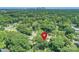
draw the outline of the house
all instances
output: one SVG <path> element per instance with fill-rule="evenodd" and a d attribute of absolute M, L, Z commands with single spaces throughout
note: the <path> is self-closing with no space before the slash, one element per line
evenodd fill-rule
<path fill-rule="evenodd" d="M 9 50 L 7 49 L 0 49 L 0 52 L 9 52 Z"/>

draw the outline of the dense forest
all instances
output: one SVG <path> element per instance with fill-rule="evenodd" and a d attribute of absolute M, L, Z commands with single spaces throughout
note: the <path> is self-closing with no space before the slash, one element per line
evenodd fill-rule
<path fill-rule="evenodd" d="M 4 51 L 8 52 L 6 51 L 13 52 L 78 52 L 79 50 L 79 10 L 77 9 L 1 9 L 0 12 L 0 51 Z M 47 39 L 44 41 L 43 41 L 41 36 L 40 34 L 44 31 L 48 33 Z"/>

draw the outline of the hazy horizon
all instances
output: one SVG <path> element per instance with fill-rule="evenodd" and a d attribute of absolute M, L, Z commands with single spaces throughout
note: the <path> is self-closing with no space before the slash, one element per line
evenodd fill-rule
<path fill-rule="evenodd" d="M 0 7 L 0 9 L 79 9 L 79 7 Z"/>

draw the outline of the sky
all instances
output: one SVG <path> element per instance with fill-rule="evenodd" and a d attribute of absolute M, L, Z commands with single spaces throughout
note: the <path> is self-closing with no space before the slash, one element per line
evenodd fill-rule
<path fill-rule="evenodd" d="M 0 7 L 79 7 L 79 0 L 0 0 Z"/>

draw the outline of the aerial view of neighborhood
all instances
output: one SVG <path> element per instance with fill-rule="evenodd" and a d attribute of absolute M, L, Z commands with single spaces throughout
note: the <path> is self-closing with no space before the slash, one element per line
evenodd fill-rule
<path fill-rule="evenodd" d="M 32 8 L 34 7 L 26 8 L 13 8 L 9 7 L 11 8 L 7 8 L 3 7 L 5 8 L 0 8 L 0 52 L 79 52 L 79 8 L 54 8 L 52 7 L 48 8 L 44 7 L 40 8 L 42 7 Z"/>

